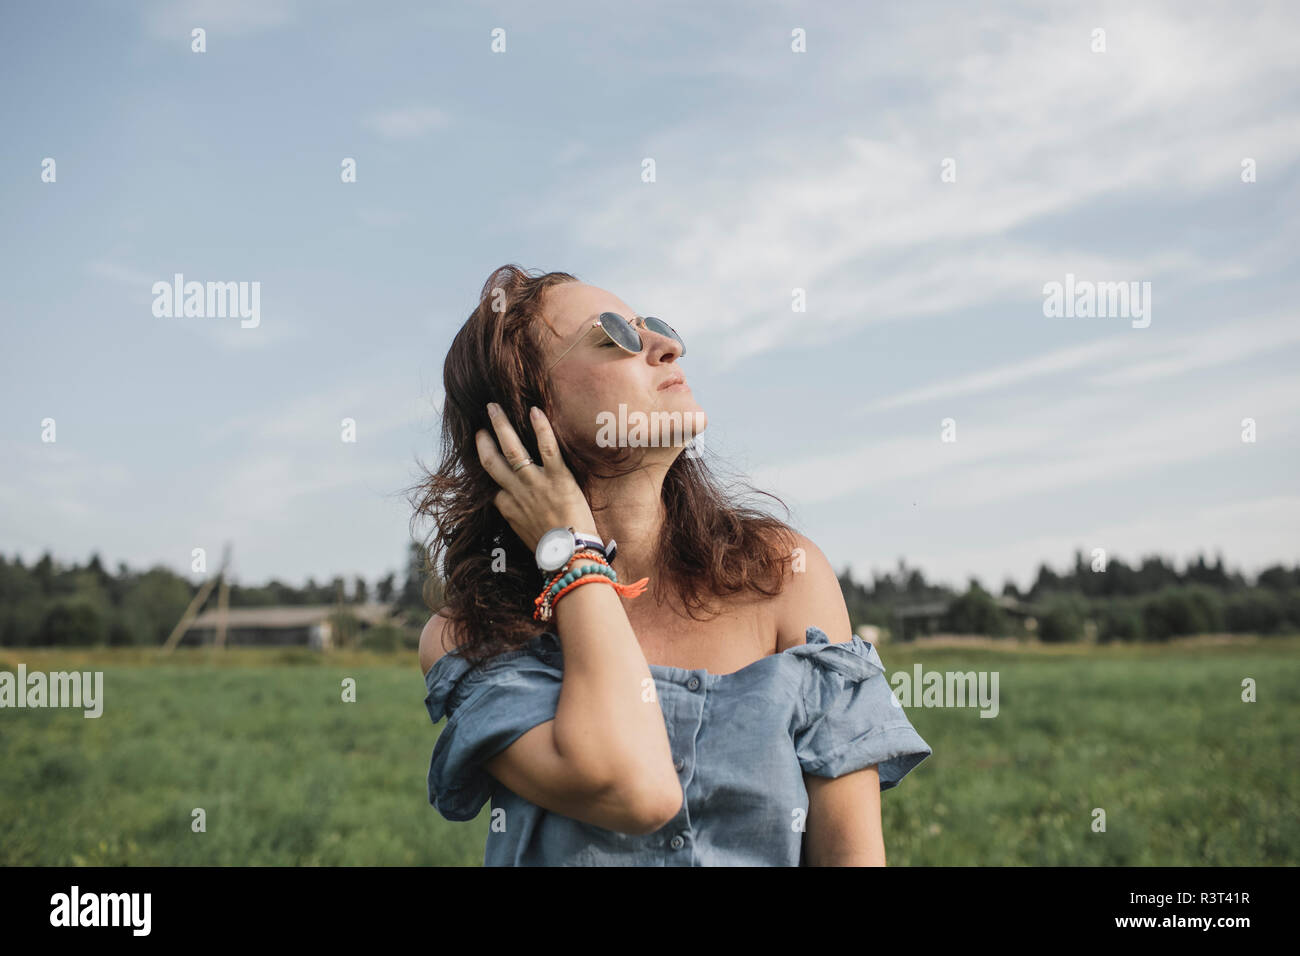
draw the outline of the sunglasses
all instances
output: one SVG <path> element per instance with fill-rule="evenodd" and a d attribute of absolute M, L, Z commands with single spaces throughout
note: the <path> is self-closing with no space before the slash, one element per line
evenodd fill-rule
<path fill-rule="evenodd" d="M 635 354 L 643 350 L 643 342 L 640 332 L 625 318 L 615 312 L 603 312 L 588 329 L 600 327 L 609 339 L 625 351 Z M 681 357 L 686 355 L 684 341 L 670 325 L 655 317 L 638 317 L 643 328 L 675 340 L 681 347 Z M 552 363 L 548 370 L 553 369 L 556 364 L 585 338 L 585 334 L 581 336 Z"/>

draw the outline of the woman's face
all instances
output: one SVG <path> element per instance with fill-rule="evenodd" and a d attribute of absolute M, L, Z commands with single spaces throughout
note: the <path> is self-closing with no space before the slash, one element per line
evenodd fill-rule
<path fill-rule="evenodd" d="M 548 366 L 560 359 L 549 374 L 557 408 L 551 410 L 551 421 L 568 439 L 592 448 L 630 446 L 645 449 L 646 461 L 675 459 L 690 439 L 704 430 L 708 420 L 687 385 L 660 387 L 673 380 L 686 378 L 678 361 L 683 347 L 673 339 L 639 327 L 639 314 L 609 292 L 584 283 L 568 282 L 547 289 L 543 312 L 559 337 L 542 327 Z M 644 347 L 633 355 L 617 345 L 599 328 L 591 328 L 600 313 L 615 312 L 636 325 Z"/>

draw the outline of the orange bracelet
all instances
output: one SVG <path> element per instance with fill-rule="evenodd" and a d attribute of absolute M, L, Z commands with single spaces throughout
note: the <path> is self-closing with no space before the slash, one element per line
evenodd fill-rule
<path fill-rule="evenodd" d="M 555 583 L 568 573 L 570 568 L 580 559 L 585 562 L 603 565 L 611 570 L 609 563 L 599 552 L 587 549 L 579 549 L 569 560 L 546 584 L 541 593 L 535 600 L 534 619 L 546 621 L 552 617 L 555 606 L 561 598 L 575 587 L 596 580 L 606 581 L 621 595 L 630 599 L 638 596 L 645 591 L 649 578 L 644 578 L 630 585 L 620 583 L 603 574 L 591 572 L 573 581 L 548 600 L 548 596 Z"/>

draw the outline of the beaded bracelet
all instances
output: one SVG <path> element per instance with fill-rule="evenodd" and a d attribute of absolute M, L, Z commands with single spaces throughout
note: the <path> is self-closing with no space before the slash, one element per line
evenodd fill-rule
<path fill-rule="evenodd" d="M 564 578 L 579 560 L 608 565 L 601 553 L 591 549 L 579 549 L 571 556 L 564 566 L 552 573 L 551 577 L 546 582 L 541 593 L 534 601 L 536 607 L 533 615 L 534 619 L 546 621 L 552 617 L 553 601 L 552 597 L 560 580 Z"/>
<path fill-rule="evenodd" d="M 603 554 L 593 549 L 578 549 L 569 559 L 564 566 L 551 573 L 543 592 L 548 590 L 561 578 L 580 560 L 586 560 L 608 566 L 608 562 Z"/>
<path fill-rule="evenodd" d="M 562 584 L 566 584 L 587 573 L 596 573 L 603 574 L 617 582 L 617 574 L 611 567 L 602 563 L 591 562 L 571 568 L 561 577 L 550 586 L 549 592 L 552 596 Z"/>
<path fill-rule="evenodd" d="M 593 574 L 585 576 L 568 583 L 557 597 L 542 604 L 540 608 L 540 620 L 548 621 L 554 616 L 554 607 L 560 597 L 579 586 L 600 581 L 610 581 L 605 577 Z M 535 612 L 534 618 L 539 617 Z"/>
<path fill-rule="evenodd" d="M 553 578 L 535 601 L 534 619 L 548 621 L 553 615 L 555 606 L 562 597 L 577 586 L 597 581 L 607 581 L 619 594 L 632 599 L 643 593 L 648 582 L 648 576 L 631 585 L 619 584 L 616 573 L 600 553 L 590 550 L 580 550 L 573 555 L 563 568 Z M 580 559 L 587 560 L 585 564 L 575 568 L 574 564 Z"/>
<path fill-rule="evenodd" d="M 534 617 L 541 620 L 548 620 L 552 617 L 554 605 L 560 592 L 565 591 L 576 581 L 580 579 L 594 580 L 594 579 L 609 580 L 613 584 L 617 584 L 617 575 L 598 554 L 584 555 L 575 554 L 547 583 L 542 592 L 534 602 L 537 607 Z M 579 565 L 578 561 L 587 558 L 587 563 Z"/>

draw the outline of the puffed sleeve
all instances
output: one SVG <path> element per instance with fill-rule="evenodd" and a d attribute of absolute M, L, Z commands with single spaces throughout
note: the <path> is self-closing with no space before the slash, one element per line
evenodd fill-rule
<path fill-rule="evenodd" d="M 804 773 L 831 779 L 876 764 L 882 791 L 893 787 L 933 751 L 915 730 L 894 695 L 875 647 L 855 634 L 848 642 L 832 642 L 820 628 L 808 627 L 805 644 L 785 651 L 803 659 L 802 719 L 793 736 L 797 756 Z"/>
<path fill-rule="evenodd" d="M 490 798 L 496 782 L 481 766 L 532 728 L 555 717 L 563 676 L 550 655 L 540 652 L 536 640 L 525 648 L 506 652 L 473 669 L 458 653 L 446 653 L 425 676 L 427 693 L 425 702 L 430 718 L 436 724 L 446 716 L 446 722 L 433 748 L 428 775 L 428 799 L 444 818 L 454 821 L 472 821 Z"/>

